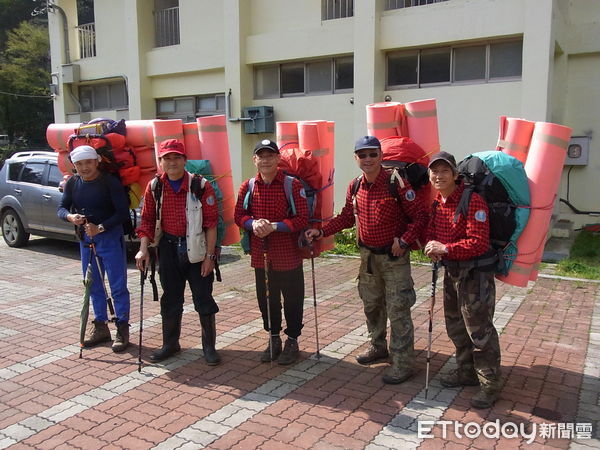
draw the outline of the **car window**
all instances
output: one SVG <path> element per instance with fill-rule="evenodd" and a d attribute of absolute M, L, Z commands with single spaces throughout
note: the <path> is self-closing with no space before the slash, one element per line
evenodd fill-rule
<path fill-rule="evenodd" d="M 60 183 L 63 179 L 63 175 L 55 164 L 50 164 L 50 168 L 48 178 L 48 186 L 58 187 Z"/>
<path fill-rule="evenodd" d="M 42 184 L 42 177 L 46 163 L 42 163 L 28 162 L 22 172 L 20 181 L 25 182 L 37 184 Z"/>
<path fill-rule="evenodd" d="M 15 162 L 9 164 L 9 168 L 8 173 L 10 182 L 11 181 L 19 181 L 19 176 L 23 167 L 25 164 L 22 162 Z"/>

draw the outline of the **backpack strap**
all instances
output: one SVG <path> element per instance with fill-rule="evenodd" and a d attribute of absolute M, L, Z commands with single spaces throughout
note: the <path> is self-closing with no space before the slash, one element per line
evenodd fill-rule
<path fill-rule="evenodd" d="M 293 184 L 294 178 L 288 175 L 285 175 L 284 182 L 284 191 L 289 204 L 292 215 L 296 215 L 296 210 L 295 203 L 293 197 Z"/>
<path fill-rule="evenodd" d="M 474 185 L 466 185 L 465 189 L 462 194 L 457 207 L 455 213 L 453 220 L 454 223 L 457 223 L 460 213 L 466 218 L 468 214 L 468 210 L 470 203 L 471 196 L 474 190 Z"/>
<path fill-rule="evenodd" d="M 191 180 L 190 188 L 192 193 L 194 193 L 195 197 L 200 201 L 204 193 L 207 179 L 202 176 L 198 174 L 194 174 Z"/>
<path fill-rule="evenodd" d="M 359 229 L 360 225 L 359 223 L 358 210 L 357 193 L 359 189 L 361 181 L 362 181 L 363 175 L 361 174 L 352 181 L 351 190 L 353 210 L 357 231 L 356 235 L 357 245 L 359 241 L 359 234 L 360 236 Z"/>
<path fill-rule="evenodd" d="M 154 178 L 152 179 L 151 184 L 151 191 L 153 195 L 155 201 L 156 209 L 156 220 L 160 219 L 161 210 L 162 194 L 163 188 L 162 183 L 160 180 L 160 175 L 156 174 Z"/>
<path fill-rule="evenodd" d="M 251 207 L 253 191 L 254 191 L 254 187 L 256 179 L 257 178 L 253 177 L 249 179 L 248 184 L 248 189 L 244 198 L 243 207 L 245 210 L 249 211 Z"/>
<path fill-rule="evenodd" d="M 398 191 L 398 185 L 402 190 L 406 186 L 398 168 L 394 167 L 392 170 L 389 182 L 389 187 L 390 193 L 395 199 L 398 203 L 400 200 L 400 195 Z"/>

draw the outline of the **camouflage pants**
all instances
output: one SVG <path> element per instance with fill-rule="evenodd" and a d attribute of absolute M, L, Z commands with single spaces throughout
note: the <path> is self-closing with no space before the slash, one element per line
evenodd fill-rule
<path fill-rule="evenodd" d="M 363 303 L 367 326 L 371 343 L 378 348 L 386 348 L 387 321 L 389 317 L 391 333 L 389 350 L 394 366 L 411 368 L 414 363 L 414 331 L 410 308 L 414 305 L 416 299 L 411 272 L 409 251 L 403 256 L 393 260 L 387 255 L 377 255 L 364 248 L 360 247 L 361 263 L 359 271 L 358 291 Z"/>
<path fill-rule="evenodd" d="M 499 382 L 500 372 L 500 351 L 498 334 L 493 323 L 493 318 L 495 307 L 495 290 L 494 271 L 482 272 L 475 269 L 446 268 L 444 282 L 444 310 L 447 333 L 456 348 L 456 358 L 459 368 L 467 370 L 476 369 L 481 385 L 492 385 Z"/>

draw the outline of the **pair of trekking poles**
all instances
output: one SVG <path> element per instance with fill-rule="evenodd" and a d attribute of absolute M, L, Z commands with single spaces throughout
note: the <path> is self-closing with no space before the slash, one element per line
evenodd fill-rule
<path fill-rule="evenodd" d="M 262 240 L 263 246 L 263 260 L 265 277 L 266 297 L 267 320 L 269 331 L 269 341 L 270 359 L 272 364 L 273 358 L 273 336 L 271 332 L 272 326 L 271 315 L 270 298 L 269 277 L 268 273 L 269 269 L 268 256 L 268 238 L 264 237 Z M 307 244 L 310 248 L 312 280 L 314 316 L 315 324 L 316 346 L 316 358 L 321 359 L 320 350 L 318 328 L 317 301 L 316 296 L 316 286 L 314 260 L 314 244 L 311 242 Z"/>

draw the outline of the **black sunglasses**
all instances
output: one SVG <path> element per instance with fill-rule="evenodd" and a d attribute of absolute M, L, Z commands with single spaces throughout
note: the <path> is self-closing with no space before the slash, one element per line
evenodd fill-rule
<path fill-rule="evenodd" d="M 357 157 L 360 159 L 365 159 L 367 156 L 371 158 L 376 158 L 380 155 L 379 154 L 378 152 L 372 152 L 370 153 L 357 153 Z"/>

